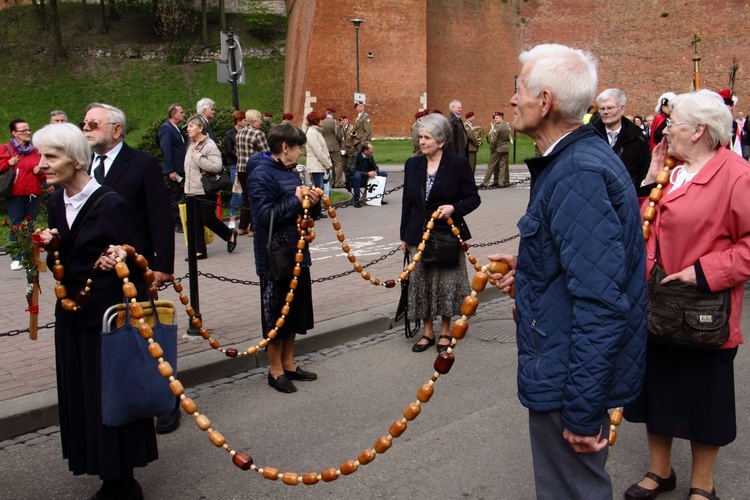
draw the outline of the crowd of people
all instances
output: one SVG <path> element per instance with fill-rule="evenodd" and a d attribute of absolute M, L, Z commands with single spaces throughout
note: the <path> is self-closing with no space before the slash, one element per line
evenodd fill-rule
<path fill-rule="evenodd" d="M 533 138 L 541 154 L 526 161 L 532 176 L 529 205 L 518 225 L 521 237 L 517 255 L 495 254 L 488 259 L 507 263 L 510 272 L 493 275 L 502 291 L 515 291 L 518 352 L 518 397 L 527 409 L 537 498 L 612 498 L 612 482 L 606 469 L 610 408 L 623 406 L 626 420 L 645 424 L 650 470 L 624 493 L 626 499 L 650 499 L 677 486 L 671 455 L 674 438 L 691 442 L 690 498 L 717 498 L 712 474 L 720 448 L 736 439 L 733 360 L 743 340 L 740 325 L 745 282 L 750 276 L 750 173 L 747 119 L 733 116 L 736 100 L 728 89 L 659 96 L 653 117 L 628 116 L 626 92 L 612 87 L 597 94 L 597 62 L 588 52 L 548 43 L 522 53 L 518 91 L 510 100 L 514 119 L 506 123 L 503 111 L 493 112 L 486 132 L 457 99 L 450 102 L 448 117 L 435 109 L 417 112 L 412 130 L 413 157 L 405 162 L 400 227 L 401 249 L 411 260 L 422 261 L 410 275 L 408 318 L 422 320 L 425 329 L 411 350 L 451 352 L 451 324 L 471 288 L 456 238 L 448 253 L 424 240 L 427 228 L 435 237 L 452 234 L 449 218 L 464 242 L 472 237 L 466 220 L 482 203 L 475 179 L 476 153 L 485 141 L 491 146 L 490 161 L 481 187 L 509 185 L 508 146 L 514 130 Z M 64 111 L 52 111 L 49 124 L 34 134 L 23 118 L 10 122 L 11 140 L 0 149 L 0 172 L 13 168 L 17 175 L 6 200 L 11 224 L 35 219 L 42 191 L 48 191 L 49 226 L 39 234 L 50 265 L 65 267 L 58 277 L 55 338 L 62 452 L 74 474 L 98 475 L 104 482 L 93 498 L 142 498 L 143 493 L 132 472 L 157 458 L 156 434 L 175 430 L 180 422 L 179 397 L 170 413 L 110 428 L 101 422 L 99 326 L 104 309 L 123 300 L 114 267 L 116 260 L 133 261 L 121 245 L 132 245 L 149 261 L 157 287 L 173 279 L 176 231 L 191 230 L 197 242 L 195 260 L 208 258 L 203 229 L 208 226 L 234 252 L 241 234 L 253 235 L 255 270 L 261 280 L 261 322 L 269 359 L 268 385 L 283 394 L 296 392 L 295 382 L 317 380 L 316 374 L 296 366 L 294 340 L 314 328 L 310 250 L 305 246 L 296 260 L 300 267 L 280 277 L 270 272 L 270 249 L 298 249 L 300 219 L 325 217 L 317 191 L 306 187 L 296 169 L 304 150 L 314 187 L 351 187 L 355 206 L 361 206 L 361 187 L 370 179 L 387 176 L 374 161 L 370 118 L 360 101 L 352 125 L 332 107 L 305 116 L 306 130 L 291 125 L 291 113 L 278 125 L 256 109 L 233 112 L 234 126 L 219 139 L 211 127 L 216 103 L 204 97 L 188 119 L 181 104 L 172 104 L 158 133 L 163 162 L 126 144 L 126 117 L 121 110 L 103 103 L 89 104 L 79 128 L 68 123 Z M 654 288 L 676 282 L 708 295 L 726 292 L 730 305 L 725 316 L 710 320 L 726 331 L 726 338 L 712 349 L 684 348 L 652 336 L 652 327 L 666 314 L 649 301 Z M 224 172 L 221 147 L 226 151 L 233 185 L 229 226 L 215 215 L 218 192 L 209 190 L 202 176 Z M 186 197 L 196 197 L 200 209 L 184 227 L 176 204 Z M 139 299 L 147 299 L 146 285 L 133 273 Z M 101 272 L 93 286 L 88 274 L 97 258 Z M 294 302 L 286 300 L 291 275 L 295 276 Z M 657 267 L 666 275 L 657 284 L 653 278 Z M 20 268 L 19 256 L 13 256 L 11 270 Z M 677 331 L 693 328 L 687 321 Z M 75 307 L 63 303 L 74 296 Z"/>

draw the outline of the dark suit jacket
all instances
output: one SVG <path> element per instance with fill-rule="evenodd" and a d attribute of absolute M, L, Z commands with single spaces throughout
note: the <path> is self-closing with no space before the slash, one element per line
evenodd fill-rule
<path fill-rule="evenodd" d="M 132 208 L 122 197 L 115 194 L 105 197 L 87 217 L 83 217 L 93 203 L 105 193 L 112 190 L 106 187 L 99 187 L 88 199 L 77 216 L 72 227 L 68 226 L 63 198 L 63 189 L 56 190 L 50 197 L 48 204 L 48 219 L 49 227 L 58 229 L 60 239 L 59 256 L 65 271 L 62 282 L 66 287 L 68 298 L 74 299 L 77 293 L 83 289 L 95 262 L 101 253 L 111 244 L 130 244 L 136 248 L 140 247 L 137 235 L 135 218 Z M 58 323 L 74 328 L 100 328 L 104 311 L 110 306 L 123 301 L 122 283 L 113 272 L 96 272 L 91 287 L 91 300 L 81 311 L 69 312 L 63 310 L 58 299 L 56 307 L 56 319 Z M 142 283 L 141 274 L 131 266 L 131 280 L 135 283 Z M 50 270 L 54 264 L 53 252 L 48 252 L 47 261 Z M 72 232 L 77 229 L 77 233 L 74 240 Z"/>
<path fill-rule="evenodd" d="M 162 151 L 163 167 L 163 174 L 167 175 L 174 171 L 184 178 L 184 162 L 186 151 L 186 144 L 179 130 L 168 120 L 160 126 L 158 133 L 158 141 Z"/>
<path fill-rule="evenodd" d="M 452 154 L 462 156 L 466 156 L 466 133 L 461 118 L 457 116 L 451 111 L 448 118 L 451 125 L 452 134 L 450 139 L 445 146 L 445 151 Z"/>
<path fill-rule="evenodd" d="M 478 207 L 481 201 L 467 157 L 443 153 L 435 180 L 426 203 L 426 211 L 423 195 L 426 187 L 427 169 L 427 156 L 418 156 L 410 158 L 405 165 L 405 170 L 400 233 L 401 240 L 411 245 L 418 244 L 421 240 L 425 222 L 439 206 L 449 204 L 454 206 L 453 220 L 456 227 L 461 227 L 464 217 Z M 463 224 L 461 236 L 465 242 L 472 237 L 467 225 Z M 445 224 L 441 221 L 435 224 Z"/>
<path fill-rule="evenodd" d="M 151 270 L 172 274 L 174 267 L 174 222 L 168 194 L 158 162 L 153 156 L 142 151 L 131 148 L 124 142 L 122 148 L 116 157 L 102 184 L 113 189 L 129 202 L 135 214 L 137 231 L 141 246 L 135 248 L 148 260 Z"/>

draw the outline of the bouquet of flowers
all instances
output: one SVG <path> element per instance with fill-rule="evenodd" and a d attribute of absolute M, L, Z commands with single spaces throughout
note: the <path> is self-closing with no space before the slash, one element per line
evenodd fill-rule
<path fill-rule="evenodd" d="M 34 222 L 29 215 L 19 224 L 14 226 L 5 218 L 1 225 L 10 227 L 10 233 L 15 239 L 6 246 L 7 253 L 14 257 L 20 256 L 21 266 L 25 269 L 27 278 L 26 296 L 28 304 L 27 310 L 30 314 L 30 339 L 36 340 L 38 314 L 38 296 L 40 292 L 39 277 L 38 249 L 36 245 L 41 242 L 41 237 L 34 232 Z"/>

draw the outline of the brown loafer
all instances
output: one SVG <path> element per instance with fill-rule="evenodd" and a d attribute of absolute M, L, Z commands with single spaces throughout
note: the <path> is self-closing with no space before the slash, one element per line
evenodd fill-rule
<path fill-rule="evenodd" d="M 624 495 L 626 500 L 646 500 L 656 498 L 659 494 L 676 489 L 676 474 L 672 468 L 669 478 L 663 478 L 649 471 L 645 476 L 657 483 L 657 487 L 653 489 L 648 489 L 636 483 L 630 486 L 626 491 Z"/>

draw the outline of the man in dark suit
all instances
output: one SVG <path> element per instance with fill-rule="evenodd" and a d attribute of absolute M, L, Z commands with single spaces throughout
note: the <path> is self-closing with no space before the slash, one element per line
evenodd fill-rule
<path fill-rule="evenodd" d="M 144 152 L 130 148 L 124 141 L 126 133 L 126 118 L 122 111 L 110 105 L 94 103 L 88 106 L 82 128 L 87 140 L 93 151 L 92 173 L 100 184 L 110 187 L 128 201 L 136 215 L 137 231 L 141 246 L 138 250 L 148 261 L 155 276 L 155 285 L 160 286 L 171 280 L 174 269 L 174 222 L 172 218 L 167 190 L 156 158 Z M 171 432 L 180 425 L 179 398 L 173 411 L 157 418 L 156 428 L 157 433 Z"/>
<path fill-rule="evenodd" d="M 184 120 L 184 109 L 178 104 L 172 104 L 168 110 L 168 120 L 163 123 L 158 132 L 158 141 L 162 152 L 163 166 L 163 173 L 167 178 L 167 184 L 169 195 L 169 199 L 172 209 L 174 226 L 177 232 L 182 232 L 182 227 L 179 215 L 179 209 L 178 205 L 183 195 L 183 191 L 181 182 L 184 176 L 184 162 L 186 151 L 185 140 L 178 127 Z"/>
<path fill-rule="evenodd" d="M 466 147 L 467 142 L 465 129 L 461 118 L 462 104 L 459 100 L 454 100 L 449 103 L 450 112 L 449 117 L 452 133 L 449 141 L 445 146 L 445 151 L 449 153 L 461 156 L 467 156 Z"/>

